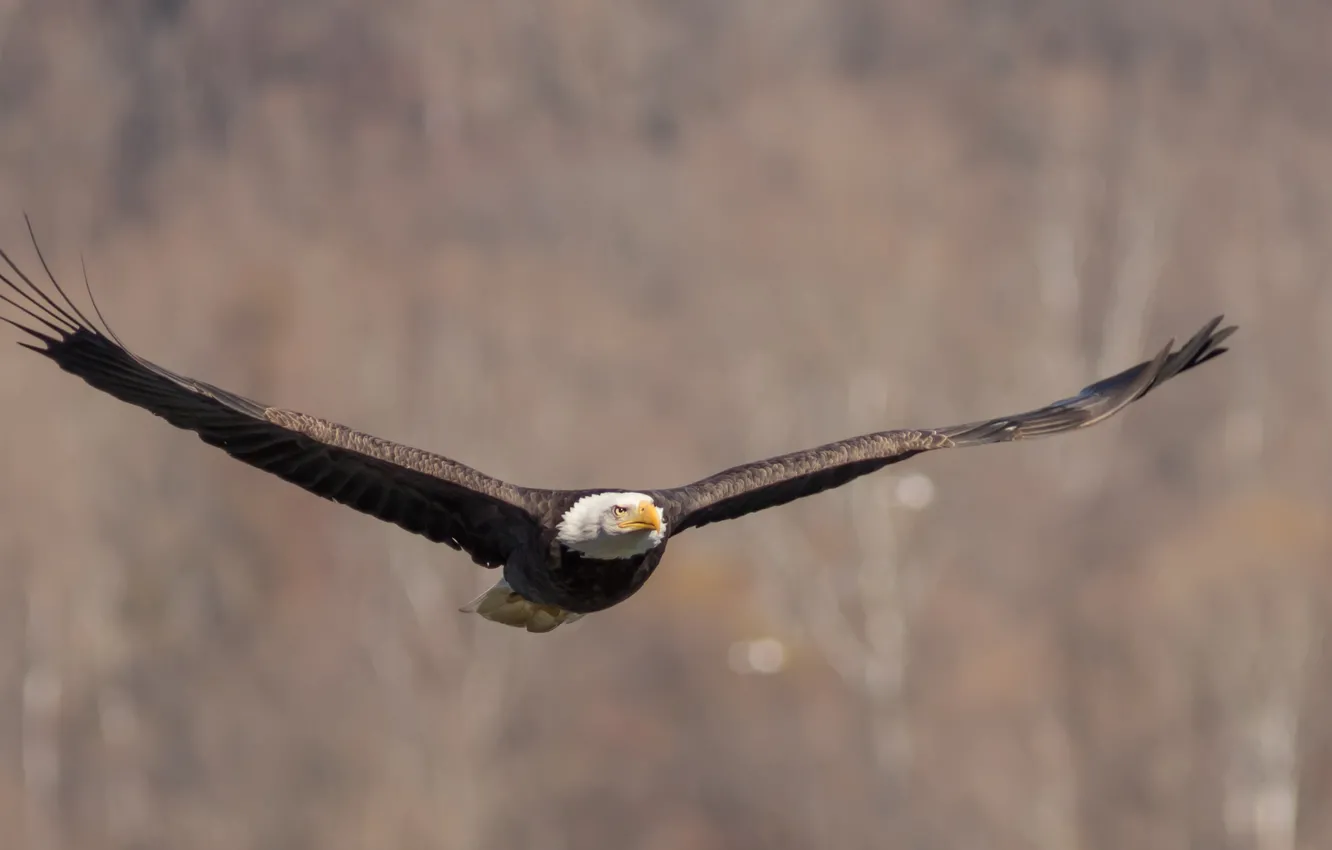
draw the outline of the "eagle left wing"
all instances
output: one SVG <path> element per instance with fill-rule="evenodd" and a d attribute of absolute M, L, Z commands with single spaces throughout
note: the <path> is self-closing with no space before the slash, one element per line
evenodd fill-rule
<path fill-rule="evenodd" d="M 844 485 L 854 479 L 927 451 L 1037 438 L 1088 427 L 1115 414 L 1166 381 L 1227 351 L 1220 344 L 1237 329 L 1233 326 L 1218 329 L 1223 317 L 1215 317 L 1175 352 L 1169 342 L 1156 357 L 1090 385 L 1076 395 L 1024 413 L 943 428 L 892 430 L 868 434 L 727 469 L 689 485 L 655 492 L 653 497 L 665 507 L 673 534 L 715 522 L 733 519 Z"/>
<path fill-rule="evenodd" d="M 503 565 L 512 549 L 539 534 L 540 524 L 533 513 L 546 491 L 532 490 L 495 479 L 449 458 L 373 436 L 306 414 L 265 405 L 204 382 L 174 373 L 134 354 L 82 314 L 47 271 L 55 296 L 33 283 L 4 252 L 0 255 L 18 279 L 0 273 L 0 299 L 27 316 L 29 323 L 0 318 L 41 342 L 40 346 L 20 342 L 101 391 L 157 415 L 245 463 L 283 479 L 312 493 L 468 553 L 477 564 L 492 568 Z"/>

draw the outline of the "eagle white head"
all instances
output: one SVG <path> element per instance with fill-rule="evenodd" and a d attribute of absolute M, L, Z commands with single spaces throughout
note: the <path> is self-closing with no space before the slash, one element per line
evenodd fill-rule
<path fill-rule="evenodd" d="M 557 530 L 557 539 L 566 546 L 590 558 L 610 560 L 634 557 L 646 553 L 664 540 L 667 532 L 665 520 L 652 498 L 646 494 L 633 492 L 605 492 L 585 496 L 575 502 L 563 516 Z"/>

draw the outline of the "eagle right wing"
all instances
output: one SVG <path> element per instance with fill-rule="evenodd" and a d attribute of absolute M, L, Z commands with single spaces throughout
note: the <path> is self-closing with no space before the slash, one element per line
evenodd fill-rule
<path fill-rule="evenodd" d="M 1227 351 L 1220 344 L 1237 329 L 1232 326 L 1218 329 L 1222 318 L 1217 316 L 1175 352 L 1170 342 L 1154 358 L 1086 387 L 1076 395 L 1024 413 L 942 428 L 892 430 L 863 435 L 813 448 L 734 467 L 689 485 L 653 494 L 666 506 L 673 533 L 723 520 L 733 519 L 844 485 L 854 479 L 927 451 L 1037 438 L 1091 426 L 1115 414 L 1166 381 Z"/>
<path fill-rule="evenodd" d="M 56 296 L 41 290 L 0 250 L 0 256 L 27 289 L 0 271 L 0 280 L 11 292 L 0 291 L 0 299 L 24 313 L 35 324 L 0 318 L 42 342 L 42 347 L 20 342 L 100 390 L 161 417 L 249 465 L 275 475 L 306 490 L 467 553 L 481 566 L 503 566 L 511 549 L 538 532 L 538 521 L 526 507 L 537 493 L 500 481 L 448 458 L 366 434 L 309 415 L 268 406 L 168 370 L 133 354 L 83 315 L 63 291 L 41 259 Z"/>

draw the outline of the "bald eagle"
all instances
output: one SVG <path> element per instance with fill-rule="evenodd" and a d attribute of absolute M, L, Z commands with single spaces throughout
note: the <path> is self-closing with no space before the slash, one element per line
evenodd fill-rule
<path fill-rule="evenodd" d="M 502 569 L 500 581 L 461 609 L 496 622 L 540 633 L 622 602 L 642 588 L 659 564 L 671 538 L 687 530 L 771 508 L 830 489 L 923 452 L 1036 438 L 1087 427 L 1110 417 L 1166 381 L 1225 352 L 1221 343 L 1235 331 L 1215 317 L 1176 351 L 1171 340 L 1155 357 L 1086 387 L 1076 395 L 1024 413 L 953 426 L 880 431 L 737 466 L 683 486 L 666 489 L 611 489 L 555 490 L 521 487 L 489 476 L 452 459 L 361 432 L 308 414 L 270 406 L 164 368 L 128 351 L 92 304 L 101 327 L 83 314 L 55 280 L 34 238 L 33 244 L 53 292 L 36 285 L 3 251 L 0 255 L 12 274 L 0 271 L 0 298 L 29 320 L 0 317 L 41 344 L 20 342 L 103 392 L 148 411 L 246 463 L 316 494 L 466 553 L 481 567 Z"/>

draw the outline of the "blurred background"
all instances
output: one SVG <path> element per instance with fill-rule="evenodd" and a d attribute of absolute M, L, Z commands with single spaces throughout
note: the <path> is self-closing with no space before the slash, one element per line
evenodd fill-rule
<path fill-rule="evenodd" d="M 1098 428 L 1058 439 L 921 457 L 832 493 L 680 537 L 654 581 L 625 605 L 538 637 L 455 612 L 496 577 L 460 554 L 300 492 L 80 383 L 0 337 L 0 818 L 6 846 L 38 850 L 738 848 L 1046 848 L 1278 850 L 1332 847 L 1332 658 L 1326 648 L 1332 597 L 1332 341 L 1332 6 L 1322 2 L 768 0 L 492 0 L 488 4 L 423 0 L 10 0 L 0 4 L 0 246 L 37 271 L 21 215 L 28 213 L 54 272 L 79 294 L 82 258 L 107 319 L 140 355 L 241 393 L 443 453 L 526 486 L 678 485 L 736 463 L 884 427 L 944 425 L 1029 409 L 1136 362 L 1220 312 L 1242 325 L 1231 352 Z"/>

